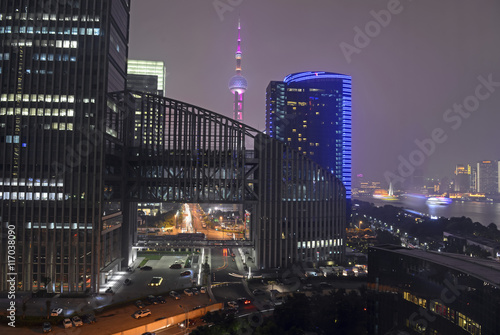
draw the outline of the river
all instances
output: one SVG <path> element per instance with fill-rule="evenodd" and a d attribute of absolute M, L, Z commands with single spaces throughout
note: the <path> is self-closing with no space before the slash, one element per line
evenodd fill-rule
<path fill-rule="evenodd" d="M 389 201 L 378 199 L 363 197 L 358 200 L 374 203 L 376 206 L 391 205 L 398 207 L 402 207 L 416 211 L 428 215 L 440 217 L 461 217 L 463 216 L 471 218 L 473 222 L 478 222 L 487 227 L 492 222 L 499 226 L 500 220 L 500 203 L 465 201 L 454 201 L 448 205 L 426 205 L 425 200 L 417 199 L 406 199 L 399 202 Z"/>

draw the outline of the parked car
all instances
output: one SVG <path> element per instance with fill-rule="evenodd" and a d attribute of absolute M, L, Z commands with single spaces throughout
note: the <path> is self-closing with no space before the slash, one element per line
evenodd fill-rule
<path fill-rule="evenodd" d="M 201 287 L 200 289 L 200 293 L 206 293 L 206 287 Z"/>
<path fill-rule="evenodd" d="M 92 314 L 87 314 L 82 317 L 82 321 L 86 324 L 92 324 L 96 322 L 97 321 L 94 315 Z"/>
<path fill-rule="evenodd" d="M 144 266 L 139 269 L 146 271 L 149 271 L 153 269 L 151 266 Z"/>
<path fill-rule="evenodd" d="M 49 322 L 44 322 L 43 325 L 43 333 L 47 333 L 52 331 L 51 323 Z"/>
<path fill-rule="evenodd" d="M 147 298 L 150 303 L 150 304 L 154 304 L 155 305 L 159 303 L 156 297 L 152 295 L 149 295 L 148 298 Z"/>
<path fill-rule="evenodd" d="M 78 316 L 74 316 L 72 319 L 73 324 L 75 327 L 82 326 L 83 326 L 83 323 L 80 317 Z"/>
<path fill-rule="evenodd" d="M 135 305 L 138 307 L 136 308 L 143 309 L 145 306 L 141 300 L 137 300 L 135 303 Z"/>
<path fill-rule="evenodd" d="M 180 273 L 180 276 L 187 276 L 191 275 L 191 272 L 189 271 L 184 271 Z"/>
<path fill-rule="evenodd" d="M 61 308 L 55 308 L 51 310 L 51 316 L 59 316 L 61 313 L 62 315 L 63 309 Z"/>
<path fill-rule="evenodd" d="M 72 321 L 70 320 L 72 319 L 66 318 L 63 320 L 63 324 L 64 328 L 71 328 L 73 325 Z"/>
<path fill-rule="evenodd" d="M 166 301 L 163 296 L 158 296 L 156 297 L 158 302 L 162 304 L 165 304 L 166 302 Z"/>
<path fill-rule="evenodd" d="M 168 294 L 176 300 L 179 300 L 180 299 L 180 295 L 175 291 L 172 291 Z"/>
<path fill-rule="evenodd" d="M 238 308 L 238 306 L 237 302 L 233 301 L 229 301 L 228 303 L 227 301 L 227 305 L 231 308 Z"/>
<path fill-rule="evenodd" d="M 253 294 L 257 296 L 258 295 L 264 295 L 265 293 L 264 291 L 259 289 L 256 289 L 252 291 Z"/>
<path fill-rule="evenodd" d="M 170 269 L 181 269 L 182 267 L 182 265 L 180 264 L 172 264 L 170 267 Z"/>
<path fill-rule="evenodd" d="M 151 315 L 151 311 L 148 309 L 141 309 L 143 310 L 136 311 L 133 315 L 134 318 L 136 319 L 144 317 Z"/>
<path fill-rule="evenodd" d="M 199 291 L 195 288 L 192 288 L 192 291 L 194 295 L 199 295 Z"/>
<path fill-rule="evenodd" d="M 190 289 L 186 288 L 188 289 L 184 289 L 184 294 L 188 296 L 192 296 L 193 294 L 193 293 Z"/>
<path fill-rule="evenodd" d="M 128 285 L 127 286 L 131 284 L 132 282 L 133 281 L 129 278 L 127 278 L 126 280 L 125 278 L 124 285 Z"/>

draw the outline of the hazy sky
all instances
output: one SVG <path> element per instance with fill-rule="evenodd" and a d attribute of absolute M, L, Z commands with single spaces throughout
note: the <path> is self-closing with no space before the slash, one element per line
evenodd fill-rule
<path fill-rule="evenodd" d="M 245 122 L 258 129 L 265 129 L 265 90 L 270 80 L 281 80 L 290 73 L 304 71 L 329 71 L 351 75 L 353 82 L 353 174 L 362 173 L 370 179 L 383 180 L 385 171 L 394 171 L 397 176 L 401 159 L 407 160 L 411 166 L 421 166 L 427 176 L 440 177 L 451 174 L 456 163 L 472 163 L 486 159 L 500 159 L 500 1 L 492 0 L 389 0 L 132 0 L 129 53 L 131 59 L 163 60 L 167 66 L 166 95 L 232 117 L 232 96 L 227 87 L 228 81 L 234 74 L 238 14 L 242 21 L 242 72 L 249 84 L 245 99 Z M 418 147 L 415 141 L 426 143 L 426 153 Z"/>

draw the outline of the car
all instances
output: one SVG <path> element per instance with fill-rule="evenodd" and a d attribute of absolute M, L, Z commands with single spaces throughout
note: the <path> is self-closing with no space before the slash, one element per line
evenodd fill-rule
<path fill-rule="evenodd" d="M 175 291 L 172 291 L 168 294 L 176 300 L 179 300 L 180 299 L 180 295 Z"/>
<path fill-rule="evenodd" d="M 146 306 L 144 304 L 141 300 L 137 300 L 135 303 L 135 305 L 138 307 L 136 308 L 142 309 Z"/>
<path fill-rule="evenodd" d="M 73 324 L 75 327 L 82 326 L 83 326 L 83 324 L 82 319 L 78 316 L 74 316 L 72 319 Z"/>
<path fill-rule="evenodd" d="M 43 325 L 43 333 L 47 333 L 52 331 L 52 327 L 50 322 L 44 322 Z"/>
<path fill-rule="evenodd" d="M 132 282 L 133 281 L 129 278 L 127 278 L 126 280 L 125 278 L 124 285 L 128 285 L 127 286 L 131 284 Z"/>
<path fill-rule="evenodd" d="M 198 290 L 195 288 L 193 288 L 192 291 L 194 295 L 199 295 L 200 294 Z"/>
<path fill-rule="evenodd" d="M 192 296 L 193 294 L 192 290 L 191 290 L 187 288 L 188 289 L 184 289 L 184 294 L 188 296 Z"/>
<path fill-rule="evenodd" d="M 108 289 L 106 289 L 105 293 L 108 293 L 113 294 L 114 292 L 110 286 Z"/>
<path fill-rule="evenodd" d="M 148 309 L 143 309 L 136 311 L 133 315 L 133 317 L 136 319 L 144 317 L 151 315 L 151 311 Z"/>
<path fill-rule="evenodd" d="M 164 297 L 162 296 L 157 296 L 156 298 L 159 303 L 164 304 L 166 303 L 166 301 Z"/>
<path fill-rule="evenodd" d="M 256 289 L 252 291 L 253 294 L 257 296 L 258 295 L 264 295 L 265 293 L 264 291 L 259 289 Z"/>
<path fill-rule="evenodd" d="M 141 270 L 145 271 L 149 271 L 153 269 L 151 266 L 144 266 L 140 268 Z"/>
<path fill-rule="evenodd" d="M 227 301 L 227 305 L 231 308 L 238 308 L 238 306 L 237 302 L 233 301 L 229 301 L 228 303 Z"/>
<path fill-rule="evenodd" d="M 150 304 L 154 304 L 155 305 L 159 303 L 156 297 L 152 295 L 149 295 L 147 298 Z"/>
<path fill-rule="evenodd" d="M 51 310 L 51 314 L 49 315 L 54 316 L 60 316 L 58 315 L 62 314 L 63 310 L 62 308 L 55 308 Z"/>
<path fill-rule="evenodd" d="M 237 301 L 239 303 L 245 305 L 251 304 L 251 300 L 244 297 L 240 297 L 242 298 L 238 298 Z"/>
<path fill-rule="evenodd" d="M 204 293 L 202 294 L 206 293 L 206 287 L 201 287 L 200 289 L 200 293 Z"/>
<path fill-rule="evenodd" d="M 148 285 L 151 286 L 160 286 L 163 280 L 163 278 L 161 277 L 153 277 Z"/>
<path fill-rule="evenodd" d="M 191 272 L 189 271 L 184 271 L 180 273 L 180 276 L 187 276 L 191 275 Z"/>
<path fill-rule="evenodd" d="M 97 321 L 94 315 L 92 314 L 85 314 L 82 318 L 83 323 L 88 324 L 92 324 L 96 322 Z"/>
<path fill-rule="evenodd" d="M 71 328 L 73 325 L 72 321 L 70 320 L 72 319 L 66 318 L 63 320 L 63 324 L 64 328 Z"/>
<path fill-rule="evenodd" d="M 170 269 L 181 269 L 182 267 L 182 265 L 180 264 L 172 264 L 170 267 Z"/>
<path fill-rule="evenodd" d="M 189 326 L 190 327 L 194 326 L 196 323 L 196 321 L 191 319 L 187 320 L 183 320 L 185 321 L 178 323 L 178 326 L 181 328 L 185 328 L 187 323 Z"/>

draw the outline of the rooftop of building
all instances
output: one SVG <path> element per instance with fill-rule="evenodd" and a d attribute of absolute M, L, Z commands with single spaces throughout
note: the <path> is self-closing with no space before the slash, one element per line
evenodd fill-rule
<path fill-rule="evenodd" d="M 381 245 L 371 248 L 375 249 L 387 251 L 411 257 L 417 258 L 448 267 L 468 274 L 498 287 L 500 287 L 500 262 L 484 259 L 470 257 L 466 255 L 430 251 L 426 251 L 419 249 L 410 249 L 394 245 Z"/>

